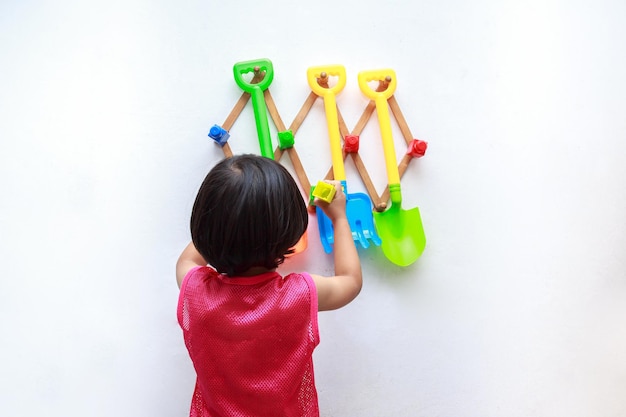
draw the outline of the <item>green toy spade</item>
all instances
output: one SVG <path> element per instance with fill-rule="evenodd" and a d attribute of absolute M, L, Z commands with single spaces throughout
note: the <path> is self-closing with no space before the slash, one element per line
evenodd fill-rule
<path fill-rule="evenodd" d="M 401 207 L 402 199 L 400 181 L 387 101 L 394 93 L 397 83 L 395 72 L 391 69 L 363 71 L 358 74 L 358 80 L 361 91 L 369 98 L 375 101 L 384 151 L 391 202 L 391 206 L 383 212 L 373 211 L 376 228 L 382 241 L 381 247 L 385 256 L 392 262 L 400 266 L 408 266 L 417 260 L 424 250 L 426 241 L 420 213 L 417 207 L 406 210 Z M 370 88 L 368 82 L 384 80 L 388 83 L 387 89 L 379 92 Z"/>

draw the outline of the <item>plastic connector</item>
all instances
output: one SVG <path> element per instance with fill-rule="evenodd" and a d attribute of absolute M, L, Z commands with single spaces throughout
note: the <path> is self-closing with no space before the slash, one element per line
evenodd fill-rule
<path fill-rule="evenodd" d="M 359 136 L 357 135 L 346 135 L 344 138 L 344 151 L 347 153 L 357 153 L 359 149 Z"/>
<path fill-rule="evenodd" d="M 216 124 L 216 125 L 212 126 L 209 132 L 208 136 L 221 146 L 224 146 L 228 140 L 230 136 L 228 132 L 220 126 Z"/>
<path fill-rule="evenodd" d="M 336 191 L 335 186 L 322 181 L 318 181 L 317 185 L 312 189 L 312 199 L 317 198 L 328 203 L 332 201 L 335 195 Z"/>
<path fill-rule="evenodd" d="M 412 157 L 419 158 L 424 156 L 427 149 L 427 142 L 417 139 L 413 139 L 409 145 L 409 146 L 406 153 Z"/>
<path fill-rule="evenodd" d="M 294 146 L 294 135 L 292 131 L 291 130 L 287 130 L 282 132 L 278 132 L 278 136 L 279 146 L 281 150 L 283 150 L 291 148 Z"/>

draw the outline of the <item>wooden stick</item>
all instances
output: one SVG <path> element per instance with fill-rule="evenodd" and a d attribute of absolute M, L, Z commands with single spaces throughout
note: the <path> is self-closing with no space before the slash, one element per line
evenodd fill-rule
<path fill-rule="evenodd" d="M 282 157 L 284 153 L 284 151 L 279 147 L 278 146 L 274 152 L 274 160 L 279 161 Z"/>
<path fill-rule="evenodd" d="M 289 129 L 293 132 L 294 136 L 313 106 L 318 97 L 317 94 L 311 91 L 290 126 Z M 323 79 L 317 79 L 318 84 L 325 88 L 328 88 L 328 78 Z"/>
<path fill-rule="evenodd" d="M 266 105 L 268 111 L 275 125 L 279 132 L 285 131 L 286 129 L 282 119 L 279 114 L 272 96 L 268 88 L 267 90 L 264 91 L 264 98 Z M 274 160 L 279 161 L 283 155 L 283 151 L 279 143 L 274 152 Z"/>
<path fill-rule="evenodd" d="M 251 96 L 248 92 L 244 92 L 239 99 L 222 125 L 222 128 L 227 131 L 231 129 L 237 119 L 245 107 Z"/>
<path fill-rule="evenodd" d="M 248 92 L 244 92 L 239 99 L 222 125 L 222 128 L 227 131 L 231 129 L 237 119 L 245 107 L 251 96 Z M 258 72 L 252 77 L 251 83 L 254 84 L 259 82 L 265 77 L 265 73 Z"/>
<path fill-rule="evenodd" d="M 377 211 L 381 211 L 381 204 L 383 211 L 386 206 L 386 202 L 381 201 L 381 199 L 377 192 L 368 172 L 365 167 L 363 161 L 358 153 L 349 153 L 353 161 L 371 199 Z"/>
<path fill-rule="evenodd" d="M 298 113 L 291 124 L 289 128 L 293 133 L 295 136 L 295 134 L 312 108 L 314 104 L 318 97 L 314 92 L 311 92 L 306 99 Z"/>
<path fill-rule="evenodd" d="M 311 185 L 295 147 L 286 149 L 288 155 L 291 160 L 297 177 L 303 189 L 306 194 L 310 193 Z M 275 102 L 268 88 L 264 93 L 264 98 L 269 112 L 277 128 L 280 132 L 287 130 L 278 112 Z M 279 145 L 275 150 L 274 155 L 274 159 L 278 161 L 280 160 L 284 152 Z M 302 108 L 305 108 L 310 98 L 309 97 Z M 291 128 L 293 136 L 295 137 L 295 133 Z M 309 109 L 312 107 L 313 100 Z M 306 117 L 305 113 L 302 120 Z"/>
<path fill-rule="evenodd" d="M 293 147 L 286 150 L 293 164 L 294 169 L 301 185 L 303 189 L 307 195 L 311 192 L 311 185 L 309 180 L 304 169 L 300 159 L 295 149 Z"/>
<path fill-rule="evenodd" d="M 394 96 L 390 96 L 388 100 L 389 105 L 407 144 L 408 147 L 414 138 L 406 121 Z"/>
<path fill-rule="evenodd" d="M 325 180 L 333 180 L 334 178 L 334 176 L 333 167 L 331 166 L 328 171 L 326 175 L 324 177 Z"/>
<path fill-rule="evenodd" d="M 266 105 L 268 111 L 278 131 L 285 131 L 286 128 L 278 112 L 274 100 L 268 88 L 264 92 L 264 98 Z"/>
<path fill-rule="evenodd" d="M 370 100 L 368 104 L 364 110 L 357 124 L 353 130 L 351 134 L 358 136 L 361 134 L 376 108 L 375 100 Z"/>
<path fill-rule="evenodd" d="M 223 153 L 226 158 L 229 158 L 233 156 L 233 153 L 231 148 L 227 142 L 222 146 L 222 149 Z"/>

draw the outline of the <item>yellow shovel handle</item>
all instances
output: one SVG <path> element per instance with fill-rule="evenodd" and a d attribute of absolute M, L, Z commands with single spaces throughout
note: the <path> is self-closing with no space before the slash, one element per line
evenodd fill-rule
<path fill-rule="evenodd" d="M 369 98 L 375 101 L 384 151 L 388 180 L 389 184 L 399 184 L 400 180 L 397 163 L 387 100 L 394 94 L 397 83 L 395 71 L 391 69 L 363 71 L 358 74 L 358 80 L 361 91 Z M 374 81 L 384 81 L 388 83 L 387 89 L 380 91 L 376 91 L 369 86 L 367 82 Z"/>
<path fill-rule="evenodd" d="M 375 100 L 383 146 L 388 179 L 388 184 L 400 184 L 400 179 L 397 165 L 397 161 L 393 139 L 387 102 L 385 98 L 380 97 Z"/>
<path fill-rule="evenodd" d="M 345 87 L 346 81 L 346 72 L 344 67 L 340 65 L 330 65 L 328 66 L 312 67 L 307 70 L 307 79 L 311 90 L 319 96 L 323 98 L 327 123 L 327 127 L 329 136 L 334 178 L 336 180 L 345 181 L 346 177 L 341 146 L 341 137 L 339 127 L 336 100 L 335 96 Z M 337 82 L 334 86 L 327 88 L 321 86 L 316 80 L 321 77 L 322 72 L 328 75 L 337 76 Z"/>

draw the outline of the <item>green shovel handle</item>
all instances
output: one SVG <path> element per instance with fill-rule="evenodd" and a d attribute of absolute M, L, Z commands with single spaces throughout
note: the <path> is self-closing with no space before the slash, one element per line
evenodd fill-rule
<path fill-rule="evenodd" d="M 271 84 L 274 75 L 272 62 L 268 59 L 259 59 L 240 62 L 234 64 L 233 69 L 235 80 L 239 87 L 246 92 L 251 93 L 255 90 L 259 89 L 262 91 L 266 90 Z M 253 84 L 245 80 L 242 76 L 247 73 L 255 71 L 255 69 L 259 71 L 265 71 L 265 76 L 259 83 Z"/>
<path fill-rule="evenodd" d="M 236 63 L 233 68 L 235 81 L 240 88 L 251 95 L 258 137 L 262 156 L 272 159 L 274 158 L 268 121 L 266 105 L 264 99 L 264 92 L 269 86 L 273 79 L 273 66 L 270 60 L 266 59 L 255 60 Z M 244 74 L 255 71 L 265 71 L 265 76 L 259 83 L 255 84 L 246 81 L 243 77 Z"/>

